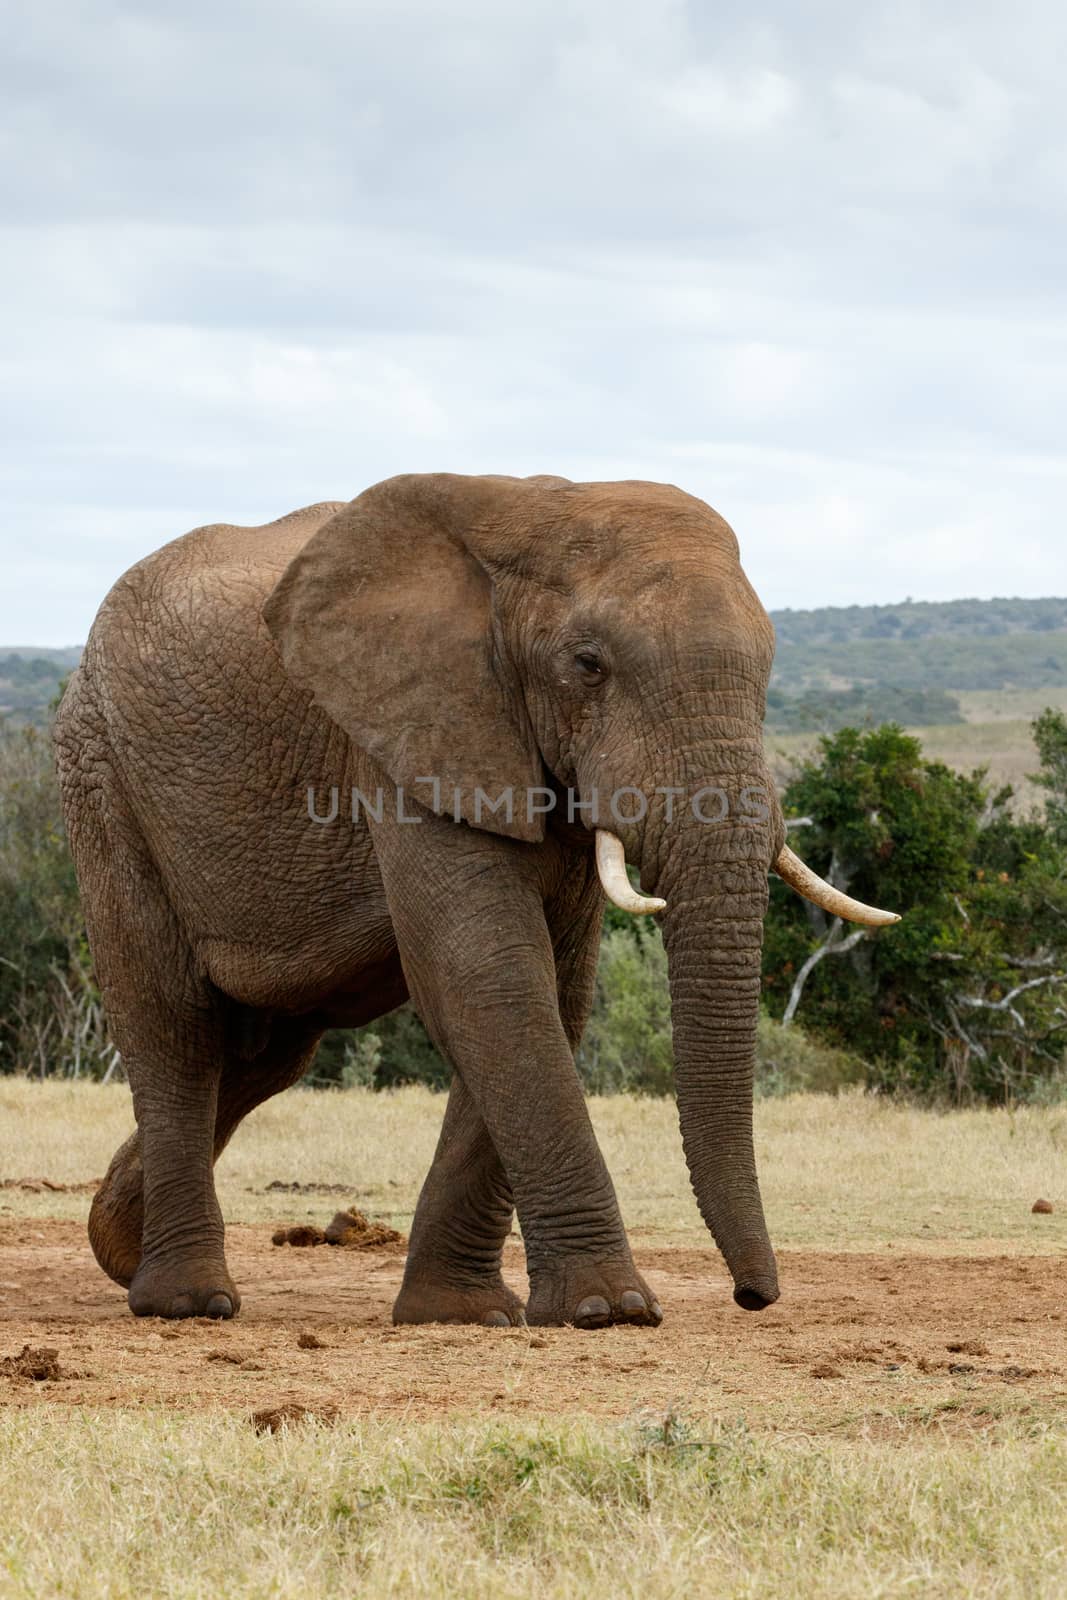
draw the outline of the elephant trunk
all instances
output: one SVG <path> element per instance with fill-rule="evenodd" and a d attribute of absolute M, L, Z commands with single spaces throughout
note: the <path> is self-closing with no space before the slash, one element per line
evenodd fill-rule
<path fill-rule="evenodd" d="M 664 932 L 669 965 L 677 1096 L 684 1149 L 698 1206 L 733 1275 L 735 1302 L 746 1310 L 760 1310 L 779 1298 L 776 1264 L 764 1218 L 753 1149 L 753 1098 L 763 919 L 768 899 L 766 839 L 761 828 L 724 823 L 720 828 L 700 830 L 718 839 L 678 839 L 658 888 L 667 895 Z"/>

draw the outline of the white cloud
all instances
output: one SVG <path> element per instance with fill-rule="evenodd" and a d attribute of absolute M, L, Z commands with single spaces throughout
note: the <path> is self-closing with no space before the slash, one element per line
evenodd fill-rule
<path fill-rule="evenodd" d="M 554 0 L 521 12 L 480 1 L 286 5 L 94 7 L 59 1 L 18 14 L 0 94 L 0 174 L 7 225 L 0 233 L 0 477 L 5 493 L 0 640 L 31 634 L 44 643 L 82 638 L 104 589 L 132 559 L 198 521 L 265 519 L 312 500 L 347 496 L 390 472 L 434 468 L 669 478 L 710 499 L 737 528 L 750 571 L 769 604 L 1063 590 L 1067 312 L 1067 125 L 1056 62 L 1067 50 L 1067 15 L 1045 0 L 1029 9 L 1029 32 L 994 4 L 848 6 L 834 0 L 812 13 L 778 3 L 732 20 L 687 0 Z"/>
<path fill-rule="evenodd" d="M 798 98 L 794 85 L 781 73 L 762 68 L 738 78 L 705 66 L 684 68 L 672 81 L 652 86 L 646 93 L 647 102 L 663 108 L 685 133 L 700 132 L 720 137 L 764 135 L 781 126 L 795 106 Z"/>

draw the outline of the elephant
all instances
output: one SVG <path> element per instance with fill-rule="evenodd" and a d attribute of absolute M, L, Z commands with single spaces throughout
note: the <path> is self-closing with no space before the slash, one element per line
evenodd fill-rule
<path fill-rule="evenodd" d="M 605 900 L 660 919 L 668 956 L 679 1118 L 695 1199 L 732 1275 L 737 1305 L 760 1310 L 780 1294 L 752 1153 L 753 1077 L 763 919 L 771 868 L 828 910 L 876 925 L 897 919 L 838 894 L 792 855 L 761 743 L 774 628 L 742 571 L 735 533 L 705 502 L 669 484 L 438 474 L 394 476 L 345 503 L 318 503 L 260 527 L 202 526 L 135 564 L 106 596 L 57 715 L 55 741 L 65 814 L 105 1011 L 132 1090 L 137 1130 L 115 1154 L 88 1221 L 93 1253 L 138 1315 L 232 1317 L 241 1303 L 226 1261 L 213 1164 L 249 1110 L 302 1077 L 326 1028 L 362 1025 L 410 1000 L 454 1072 L 435 1156 L 417 1203 L 394 1321 L 561 1325 L 659 1324 L 663 1311 L 636 1267 L 575 1069 L 574 1053 L 590 1008 Z M 517 1209 L 530 1281 L 526 1305 L 503 1282 L 500 1259 Z"/>

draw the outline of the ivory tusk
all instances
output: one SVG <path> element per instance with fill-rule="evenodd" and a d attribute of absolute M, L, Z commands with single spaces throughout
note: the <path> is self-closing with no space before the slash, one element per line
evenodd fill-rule
<path fill-rule="evenodd" d="M 596 860 L 599 879 L 606 896 L 618 909 L 631 914 L 652 914 L 665 910 L 666 902 L 660 898 L 644 896 L 633 889 L 626 874 L 624 846 L 617 836 L 605 830 L 597 829 L 595 839 Z"/>
<path fill-rule="evenodd" d="M 835 888 L 815 874 L 788 846 L 784 846 L 772 869 L 801 896 L 831 914 L 851 922 L 870 927 L 889 926 L 902 920 L 898 914 L 872 907 L 854 899 Z"/>

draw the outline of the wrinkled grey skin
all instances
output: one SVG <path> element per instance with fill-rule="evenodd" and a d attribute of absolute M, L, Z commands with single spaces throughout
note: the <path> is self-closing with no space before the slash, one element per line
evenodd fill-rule
<path fill-rule="evenodd" d="M 777 1298 L 776 1271 L 758 1193 L 751 1134 L 753 1066 L 767 872 L 783 840 L 779 810 L 702 827 L 686 809 L 669 822 L 657 786 L 773 789 L 762 760 L 761 727 L 774 632 L 742 572 L 734 533 L 707 505 L 668 485 L 432 475 L 389 479 L 345 506 L 317 505 L 259 529 L 213 526 L 185 535 L 133 568 L 107 596 L 59 713 L 56 737 L 64 800 L 97 971 L 133 1093 L 137 1131 L 115 1156 L 89 1222 L 94 1252 L 139 1315 L 232 1315 L 241 1303 L 226 1264 L 212 1165 L 244 1114 L 301 1076 L 327 1026 L 364 1024 L 411 997 L 455 1072 L 438 1149 L 418 1206 L 396 1321 L 520 1322 L 524 1309 L 500 1279 L 501 1248 L 517 1206 L 527 1252 L 530 1323 L 659 1322 L 660 1308 L 635 1266 L 572 1062 L 590 1004 L 602 907 L 589 818 L 474 816 L 474 787 L 574 786 L 583 797 L 633 785 L 652 799 L 647 818 L 616 830 L 647 891 L 664 896 L 681 1128 L 697 1202 L 733 1273 L 737 1303 L 754 1310 Z M 306 792 L 381 786 L 388 795 L 383 820 L 309 822 Z M 398 823 L 394 785 L 409 785 L 407 807 L 422 823 Z M 416 779 L 432 774 L 443 779 L 442 815 Z M 449 815 L 455 786 L 464 820 Z"/>

